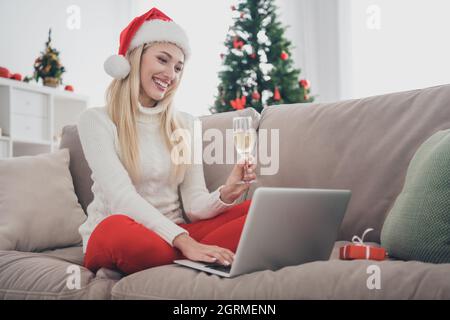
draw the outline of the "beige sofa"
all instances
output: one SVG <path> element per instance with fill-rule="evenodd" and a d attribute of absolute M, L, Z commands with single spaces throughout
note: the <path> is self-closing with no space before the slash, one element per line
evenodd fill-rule
<path fill-rule="evenodd" d="M 258 176 L 258 184 L 252 187 L 245 198 L 251 198 L 257 186 L 269 186 L 315 188 L 340 188 L 352 190 L 352 197 L 330 260 L 286 267 L 277 271 L 263 271 L 245 275 L 232 279 L 225 279 L 175 265 L 156 267 L 124 277 L 118 272 L 102 269 L 95 274 L 81 266 L 83 259 L 81 247 L 62 248 L 38 253 L 11 251 L 0 251 L 0 298 L 7 299 L 450 299 L 450 264 L 432 264 L 415 261 L 400 261 L 392 259 L 380 262 L 362 260 L 344 261 L 338 259 L 338 249 L 355 235 L 361 235 L 366 228 L 375 228 L 367 237 L 367 241 L 375 245 L 379 242 L 383 222 L 402 187 L 408 164 L 420 144 L 437 131 L 450 128 L 450 85 L 429 88 L 335 103 L 282 105 L 267 107 L 260 116 L 253 108 L 244 110 L 202 117 L 203 129 L 215 127 L 224 130 L 231 127 L 231 118 L 237 114 L 247 114 L 253 117 L 255 126 L 261 129 L 279 129 L 281 143 L 278 174 Z M 61 148 L 70 148 L 70 168 L 79 201 L 84 210 L 92 198 L 90 172 L 81 150 L 75 125 L 64 128 Z M 205 164 L 205 175 L 208 188 L 212 190 L 225 181 L 233 165 Z M 67 287 L 68 267 L 73 264 L 80 265 L 81 289 L 71 289 Z M 369 289 L 367 284 L 372 264 L 378 266 L 381 287 Z"/>

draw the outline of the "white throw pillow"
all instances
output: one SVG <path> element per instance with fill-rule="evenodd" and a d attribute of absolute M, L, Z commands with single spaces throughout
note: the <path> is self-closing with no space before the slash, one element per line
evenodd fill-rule
<path fill-rule="evenodd" d="M 61 149 L 53 153 L 42 154 L 34 156 L 25 156 L 0 160 L 0 250 L 12 250 L 33 252 L 76 245 L 81 244 L 81 237 L 77 228 L 83 223 L 86 218 L 75 193 L 72 179 L 69 169 L 70 155 L 68 149 Z"/>

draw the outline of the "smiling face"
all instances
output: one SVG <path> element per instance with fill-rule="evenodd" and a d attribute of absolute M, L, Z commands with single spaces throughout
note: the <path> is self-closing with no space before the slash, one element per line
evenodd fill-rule
<path fill-rule="evenodd" d="M 182 69 L 183 69 L 184 59 L 183 51 L 175 45 L 170 43 L 156 43 L 147 47 L 142 56 L 140 70 L 140 93 L 139 100 L 142 105 L 146 107 L 152 107 L 165 96 L 166 92 L 177 83 L 179 82 Z"/>

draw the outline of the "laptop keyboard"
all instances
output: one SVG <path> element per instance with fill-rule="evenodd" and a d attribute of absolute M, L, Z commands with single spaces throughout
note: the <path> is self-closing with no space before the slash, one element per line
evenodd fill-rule
<path fill-rule="evenodd" d="M 227 266 L 223 265 L 219 263 L 206 263 L 205 266 L 212 269 L 224 272 L 229 273 L 231 269 L 231 265 Z"/>

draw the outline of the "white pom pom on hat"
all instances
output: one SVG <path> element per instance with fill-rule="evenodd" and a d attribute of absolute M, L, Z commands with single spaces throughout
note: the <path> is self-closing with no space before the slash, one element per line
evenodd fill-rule
<path fill-rule="evenodd" d="M 152 42 L 169 42 L 178 46 L 183 52 L 185 57 L 185 61 L 189 59 L 191 52 L 187 35 L 183 29 L 170 18 L 162 12 L 156 8 L 152 8 L 146 13 L 132 20 L 128 26 L 120 33 L 120 44 L 118 54 L 108 57 L 104 64 L 105 72 L 115 79 L 124 79 L 130 73 L 130 65 L 125 56 L 127 52 L 145 43 Z"/>
<path fill-rule="evenodd" d="M 124 79 L 129 74 L 130 70 L 130 65 L 128 61 L 124 56 L 120 55 L 111 55 L 104 63 L 104 69 L 107 74 L 116 79 Z"/>

